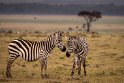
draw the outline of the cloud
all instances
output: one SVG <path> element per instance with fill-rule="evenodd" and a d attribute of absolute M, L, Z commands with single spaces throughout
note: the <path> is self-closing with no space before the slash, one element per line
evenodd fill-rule
<path fill-rule="evenodd" d="M 31 3 L 35 2 L 38 3 L 42 3 L 55 4 L 112 4 L 110 3 L 117 4 L 124 4 L 124 0 L 0 0 L 0 2 L 9 3 Z"/>
<path fill-rule="evenodd" d="M 41 2 L 41 3 L 45 0 L 0 0 L 0 2 L 9 3 L 27 3 L 38 2 L 38 3 Z"/>

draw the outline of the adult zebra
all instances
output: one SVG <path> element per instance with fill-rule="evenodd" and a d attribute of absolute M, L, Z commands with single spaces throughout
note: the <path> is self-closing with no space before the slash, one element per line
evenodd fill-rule
<path fill-rule="evenodd" d="M 63 45 L 62 36 L 63 32 L 57 31 L 59 32 L 56 32 L 47 37 L 47 40 L 39 41 L 32 41 L 20 39 L 13 40 L 9 45 L 8 48 L 9 54 L 10 56 L 7 64 L 6 73 L 7 78 L 12 78 L 11 73 L 11 66 L 15 59 L 16 59 L 20 56 L 21 57 L 27 61 L 31 61 L 29 62 L 35 61 L 39 59 L 41 64 L 41 73 L 42 77 L 46 76 L 47 64 L 48 53 L 49 55 L 55 46 L 56 46 L 62 50 L 60 51 L 64 51 L 62 52 L 66 51 L 66 47 Z"/>
<path fill-rule="evenodd" d="M 71 71 L 71 76 L 75 75 L 74 74 L 74 70 L 77 63 L 78 69 L 78 75 L 80 75 L 81 71 L 81 63 L 83 63 L 84 70 L 84 74 L 86 77 L 86 67 L 85 69 L 86 63 L 85 64 L 86 58 L 87 54 L 88 56 L 89 47 L 85 38 L 81 37 L 70 36 L 69 38 L 68 36 L 67 47 L 66 56 L 69 57 L 70 57 L 70 53 L 72 53 L 73 52 L 75 56 L 73 64 L 72 73 Z"/>

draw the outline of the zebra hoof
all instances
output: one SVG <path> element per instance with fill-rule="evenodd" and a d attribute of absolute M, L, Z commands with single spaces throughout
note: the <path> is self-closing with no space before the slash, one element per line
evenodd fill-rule
<path fill-rule="evenodd" d="M 78 73 L 79 77 L 81 74 L 79 71 Z"/>
<path fill-rule="evenodd" d="M 8 78 L 12 78 L 11 73 L 6 73 L 6 77 Z"/>
<path fill-rule="evenodd" d="M 71 74 L 72 78 L 74 74 L 74 73 L 73 71 Z"/>
<path fill-rule="evenodd" d="M 44 79 L 49 78 L 49 75 L 45 74 L 43 75 L 42 73 L 42 78 Z"/>
<path fill-rule="evenodd" d="M 6 77 L 8 78 L 12 78 L 12 76 L 10 75 L 8 76 Z"/>
<path fill-rule="evenodd" d="M 41 74 L 41 77 L 44 78 L 44 74 Z"/>
<path fill-rule="evenodd" d="M 49 75 L 45 74 L 44 76 L 45 78 L 49 78 Z"/>
<path fill-rule="evenodd" d="M 66 53 L 66 57 L 70 57 L 70 55 L 67 51 Z"/>

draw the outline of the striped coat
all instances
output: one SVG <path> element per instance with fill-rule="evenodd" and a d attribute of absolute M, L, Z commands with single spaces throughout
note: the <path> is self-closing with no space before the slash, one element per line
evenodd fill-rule
<path fill-rule="evenodd" d="M 47 37 L 47 40 L 37 41 L 32 41 L 20 39 L 13 40 L 9 45 L 8 47 L 9 55 L 10 55 L 9 58 L 7 65 L 6 72 L 6 76 L 9 78 L 13 77 L 11 75 L 11 66 L 15 59 L 19 57 L 22 57 L 24 60 L 32 62 L 33 61 L 40 60 L 41 66 L 41 73 L 42 77 L 46 76 L 47 63 L 47 59 L 49 55 L 53 49 L 53 48 L 57 46 L 59 48 L 64 52 L 66 49 L 67 48 L 63 45 L 62 36 L 63 32 L 59 32 L 61 31 L 54 33 Z"/>
<path fill-rule="evenodd" d="M 86 68 L 85 67 L 86 65 L 85 60 L 86 62 L 86 57 L 88 54 L 89 50 L 89 46 L 85 38 L 81 37 L 70 36 L 69 38 L 68 36 L 67 47 L 66 56 L 69 57 L 70 57 L 70 54 L 73 53 L 74 53 L 75 58 L 74 59 L 72 71 L 71 75 L 73 76 L 75 67 L 76 67 L 77 64 L 78 68 L 78 73 L 80 76 L 81 70 L 81 65 L 83 62 L 84 72 L 85 76 L 86 74 Z"/>

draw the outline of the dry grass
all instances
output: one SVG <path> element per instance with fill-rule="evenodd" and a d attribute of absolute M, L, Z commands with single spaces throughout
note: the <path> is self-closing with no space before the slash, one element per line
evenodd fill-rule
<path fill-rule="evenodd" d="M 40 75 L 40 65 L 39 61 L 31 62 L 27 62 L 20 58 L 16 59 L 12 67 L 12 74 L 13 78 L 11 79 L 7 79 L 5 75 L 6 69 L 6 64 L 9 56 L 8 53 L 8 49 L 7 49 L 9 42 L 13 40 L 13 39 L 20 38 L 16 36 L 8 36 L 9 34 L 7 36 L 5 35 L 0 37 L 0 83 L 18 83 L 16 82 L 25 83 L 123 83 L 124 81 L 124 77 L 123 79 L 124 73 L 124 33 L 118 34 L 117 33 L 112 31 L 113 32 L 109 34 L 105 34 L 108 32 L 100 33 L 102 34 L 97 33 L 93 34 L 85 34 L 85 36 L 90 46 L 90 52 L 88 56 L 87 57 L 87 75 L 85 78 L 83 75 L 83 67 L 81 76 L 77 76 L 77 70 L 73 79 L 70 75 L 73 61 L 74 56 L 72 54 L 71 58 L 66 58 L 65 53 L 63 53 L 57 48 L 54 49 L 48 59 L 48 68 L 47 72 L 49 76 L 50 77 L 46 79 L 42 79 Z M 60 24 L 52 23 L 54 24 L 49 23 L 43 24 L 34 25 L 38 23 L 34 23 L 34 24 L 29 23 L 29 25 L 24 23 L 16 23 L 12 25 L 9 21 L 7 24 L 6 22 L 2 22 L 1 24 L 0 22 L 0 28 L 4 27 L 15 26 L 15 28 L 19 27 L 23 27 L 22 29 L 26 28 L 30 26 L 34 27 L 38 26 L 37 31 L 38 29 L 42 30 L 39 26 L 43 27 L 44 24 L 45 29 L 47 26 L 51 27 L 51 25 L 55 25 L 55 28 L 59 27 Z M 41 40 L 45 38 L 40 36 L 38 37 L 32 35 L 33 37 L 29 36 L 23 37 L 24 39 L 35 40 Z M 101 31 L 102 30 L 101 28 L 108 27 L 109 24 L 97 24 L 93 26 L 96 26 L 98 29 L 100 26 Z M 121 30 L 123 25 L 124 24 L 111 24 L 111 28 L 116 26 L 117 27 L 121 27 Z M 65 25 L 61 25 L 67 27 L 67 25 L 70 26 L 74 26 L 78 24 L 79 23 L 71 24 L 63 23 Z M 14 17 L 9 17 L 9 19 L 14 19 L 19 17 L 17 16 L 12 16 Z M 69 17 L 69 19 L 77 19 L 77 17 L 75 17 L 71 16 L 74 18 Z M 33 17 L 31 16 L 27 17 L 26 15 L 27 19 L 31 19 Z M 42 17 L 42 19 L 47 19 L 47 17 Z M 28 28 L 28 30 L 34 29 L 32 28 Z M 112 20 L 114 17 L 110 17 Z M 63 17 L 62 20 L 66 18 L 64 17 Z M 55 16 L 54 16 L 51 18 L 55 18 Z M 6 19 L 8 19 L 7 16 Z M 108 19 L 109 17 L 106 17 Z M 10 23 L 10 25 L 8 25 L 9 23 Z M 107 31 L 108 28 L 106 28 Z M 75 33 L 71 34 L 74 35 L 74 34 Z M 66 39 L 65 42 L 66 44 Z"/>
<path fill-rule="evenodd" d="M 55 83 L 64 83 L 62 82 L 77 83 L 75 82 L 84 83 L 122 83 L 124 80 L 123 76 L 124 76 L 124 54 L 123 56 L 124 52 L 124 38 L 119 36 L 119 35 L 114 36 L 114 37 L 110 35 L 100 35 L 100 37 L 95 37 L 95 38 L 90 34 L 88 34 L 87 37 L 90 47 L 90 52 L 88 56 L 87 57 L 87 77 L 84 77 L 83 74 L 83 67 L 82 70 L 82 75 L 80 76 L 77 75 L 77 71 L 75 74 L 74 78 L 73 79 L 70 75 L 72 66 L 73 58 L 73 56 L 70 57 L 72 58 L 66 58 L 65 53 L 63 53 L 57 48 L 54 49 L 48 60 L 48 69 L 47 73 L 49 74 L 49 78 L 45 79 L 42 79 L 40 75 L 40 65 L 39 61 L 31 62 L 27 62 L 20 58 L 17 59 L 14 63 L 12 67 L 12 71 L 13 79 L 7 79 L 5 75 L 6 65 L 8 57 L 7 46 L 9 42 L 16 38 L 17 37 L 1 37 L 0 40 L 0 82 L 3 83 L 13 83 L 20 82 L 25 83 L 29 82 L 33 83 L 36 82 Z M 33 40 L 36 37 L 24 37 L 27 39 Z M 43 37 L 39 38 L 42 39 L 42 38 Z"/>

